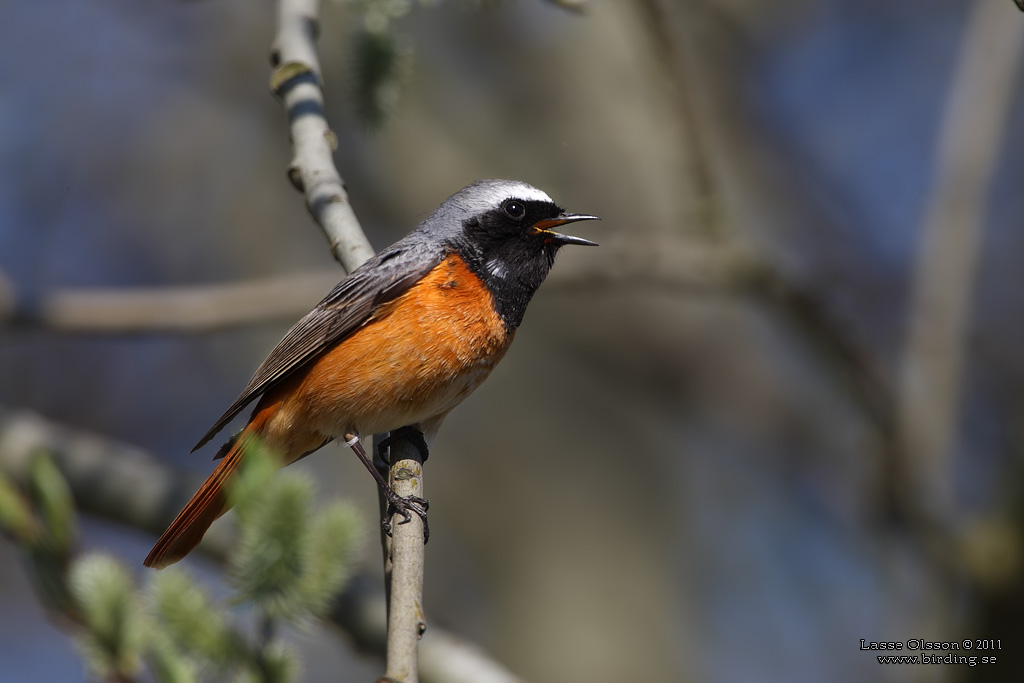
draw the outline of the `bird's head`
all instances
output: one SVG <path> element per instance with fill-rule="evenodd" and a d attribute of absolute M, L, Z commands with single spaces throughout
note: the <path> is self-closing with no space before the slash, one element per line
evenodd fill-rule
<path fill-rule="evenodd" d="M 598 219 L 594 215 L 567 213 L 544 192 L 524 182 L 505 180 L 481 180 L 470 185 L 448 198 L 428 220 L 456 249 L 489 287 L 511 326 L 518 326 L 527 303 L 548 274 L 558 250 L 565 245 L 580 245 L 597 246 L 593 241 L 559 232 L 559 228 L 573 222 Z"/>

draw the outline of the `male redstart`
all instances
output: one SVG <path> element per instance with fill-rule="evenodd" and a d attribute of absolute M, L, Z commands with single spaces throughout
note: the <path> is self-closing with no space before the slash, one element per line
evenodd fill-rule
<path fill-rule="evenodd" d="M 187 555 L 228 506 L 223 488 L 255 441 L 280 454 L 285 466 L 339 438 L 345 439 L 374 476 L 392 507 L 409 520 L 409 509 L 425 518 L 426 500 L 395 495 L 358 442 L 360 436 L 388 432 L 413 438 L 424 453 L 446 415 L 480 385 L 506 352 L 533 295 L 547 275 L 559 248 L 567 244 L 594 245 L 591 241 L 553 231 L 555 227 L 597 217 L 563 212 L 546 193 L 519 181 L 485 180 L 473 183 L 450 197 L 410 234 L 354 270 L 289 331 L 258 369 L 243 392 L 192 450 L 202 447 L 251 402 L 260 398 L 246 426 L 219 450 L 217 467 L 159 539 L 143 564 L 161 569 Z"/>

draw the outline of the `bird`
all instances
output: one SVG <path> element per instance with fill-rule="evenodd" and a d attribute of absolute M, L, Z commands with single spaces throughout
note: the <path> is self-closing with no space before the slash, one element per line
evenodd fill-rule
<path fill-rule="evenodd" d="M 216 454 L 217 466 L 157 541 L 143 565 L 160 569 L 183 558 L 196 547 L 211 524 L 229 509 L 225 489 L 249 451 L 258 443 L 279 455 L 282 466 L 289 465 L 336 439 L 345 440 L 373 476 L 392 509 L 409 522 L 410 510 L 426 520 L 426 500 L 396 495 L 365 453 L 359 437 L 380 433 L 411 440 L 425 456 L 444 418 L 482 383 L 508 350 L 532 297 L 549 273 L 557 252 L 565 245 L 598 246 L 589 240 L 557 232 L 555 228 L 574 222 L 596 220 L 597 216 L 566 212 L 543 191 L 524 182 L 512 180 L 478 180 L 452 195 L 405 237 L 372 257 L 340 281 L 314 309 L 296 323 L 258 368 L 243 391 L 192 450 L 203 447 L 255 400 L 255 407 L 243 429 L 230 438 Z"/>

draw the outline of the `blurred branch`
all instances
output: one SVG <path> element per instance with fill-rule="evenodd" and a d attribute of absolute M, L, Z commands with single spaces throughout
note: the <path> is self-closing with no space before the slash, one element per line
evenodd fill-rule
<path fill-rule="evenodd" d="M 786 314 L 845 372 L 875 423 L 891 422 L 891 408 L 886 392 L 874 380 L 879 374 L 874 362 L 848 333 L 848 328 L 822 300 L 820 290 L 793 281 L 736 243 L 694 237 L 640 241 L 608 245 L 589 254 L 587 259 L 567 259 L 549 274 L 546 290 L 596 293 L 603 288 L 663 290 L 678 295 L 707 296 L 749 296 Z M 75 334 L 118 334 L 205 333 L 245 326 L 291 322 L 302 315 L 337 282 L 337 270 L 218 285 L 137 289 L 57 290 L 34 301 L 20 302 L 0 279 L 0 320 L 16 328 Z"/>
<path fill-rule="evenodd" d="M 590 0 L 545 0 L 549 3 L 571 12 L 579 14 L 586 12 L 588 10 Z"/>
<path fill-rule="evenodd" d="M 682 93 L 680 103 L 692 137 L 691 165 L 712 210 L 706 217 L 710 233 L 743 244 L 747 251 L 744 276 L 729 284 L 771 306 L 829 370 L 832 379 L 852 399 L 875 428 L 885 451 L 891 449 L 896 429 L 894 390 L 887 356 L 877 340 L 878 315 L 864 321 L 850 305 L 850 299 L 864 299 L 863 305 L 874 312 L 890 295 L 885 287 L 872 295 L 859 278 L 845 284 L 850 272 L 863 272 L 868 266 L 868 256 L 857 252 L 856 245 L 842 239 L 842 230 L 806 229 L 829 219 L 816 210 L 804 190 L 779 181 L 776 148 L 764 145 L 755 122 L 749 118 L 746 93 L 735 85 L 744 81 L 736 70 L 756 57 L 755 41 L 727 5 L 715 2 L 678 3 L 665 0 L 644 0 L 636 5 L 671 84 Z M 812 263 L 795 258 L 789 243 L 808 244 L 817 257 Z M 885 462 L 891 461 L 880 449 L 879 456 Z"/>
<path fill-rule="evenodd" d="M 321 74 L 315 43 L 319 30 L 318 10 L 320 0 L 280 0 L 278 7 L 278 29 L 271 55 L 273 69 L 270 82 L 272 91 L 281 99 L 286 111 L 294 154 L 287 173 L 291 182 L 305 196 L 307 207 L 329 241 L 332 255 L 349 272 L 373 255 L 374 251 L 365 236 L 351 206 L 342 180 L 331 157 L 337 146 L 337 138 L 328 125 L 324 109 Z"/>
<path fill-rule="evenodd" d="M 11 327 L 74 334 L 203 333 L 251 325 L 290 322 L 304 314 L 334 286 L 339 278 L 337 270 L 326 271 L 215 285 L 176 287 L 111 289 L 59 289 L 34 299 L 21 300 L 0 275 L 0 321 Z M 566 262 L 552 272 L 549 287 L 589 290 L 604 286 L 661 288 L 682 292 L 708 292 L 741 288 L 756 280 L 763 280 L 764 266 L 756 263 L 739 248 L 702 241 L 665 241 L 655 244 L 646 242 L 602 249 L 598 258 Z"/>
<path fill-rule="evenodd" d="M 166 519 L 180 509 L 201 482 L 201 477 L 170 466 L 153 454 L 118 441 L 60 425 L 28 411 L 10 411 L 0 408 L 0 470 L 23 486 L 28 480 L 33 455 L 41 451 L 50 453 L 71 487 L 76 504 L 83 511 L 158 535 L 165 527 Z M 519 680 L 473 645 L 436 627 L 421 642 L 420 676 L 429 683 L 514 683 Z M 374 578 L 362 575 L 352 582 L 331 609 L 328 619 L 346 631 L 360 651 L 377 656 L 384 656 L 386 637 L 383 596 Z M 236 536 L 232 525 L 218 524 L 212 527 L 199 547 L 200 552 L 222 563 Z"/>
<path fill-rule="evenodd" d="M 897 397 L 898 440 L 900 455 L 914 498 L 914 509 L 938 521 L 946 520 L 953 504 L 952 453 L 957 432 L 959 402 L 971 303 L 991 183 L 1000 154 L 1024 52 L 1024 26 L 1004 4 L 973 2 L 950 89 L 938 145 L 933 185 L 927 202 L 919 255 L 913 276 L 908 325 Z"/>
<path fill-rule="evenodd" d="M 287 112 L 294 152 L 288 175 L 295 187 L 304 193 L 308 209 L 329 240 L 333 256 L 349 272 L 374 255 L 349 202 L 341 177 L 334 165 L 332 154 L 338 143 L 326 120 L 316 43 L 319 27 L 319 0 L 278 0 L 278 30 L 272 50 L 271 90 L 282 100 Z M 394 570 L 385 577 L 388 582 L 387 677 L 407 683 L 418 683 L 418 645 L 425 628 L 422 607 L 422 591 L 425 539 L 422 528 L 416 523 L 392 525 L 392 541 L 384 544 Z M 399 439 L 390 450 L 390 483 L 406 479 L 407 461 L 421 458 L 414 444 Z M 419 489 L 417 495 L 422 495 L 422 472 L 420 468 Z"/>
<path fill-rule="evenodd" d="M 277 322 L 291 322 L 307 312 L 339 279 L 337 270 L 316 273 L 288 275 L 270 278 L 217 285 L 151 288 L 93 289 L 58 289 L 36 298 L 19 299 L 12 288 L 0 276 L 0 321 L 11 327 L 74 334 L 118 334 L 195 333 Z"/>
<path fill-rule="evenodd" d="M 680 11 L 678 4 L 671 0 L 667 4 L 660 0 L 642 0 L 636 4 L 639 17 L 643 22 L 650 37 L 649 43 L 663 70 L 666 80 L 671 84 L 677 108 L 676 123 L 685 142 L 685 153 L 688 170 L 689 189 L 700 210 L 697 228 L 706 233 L 714 233 L 722 214 L 721 195 L 716 190 L 706 141 L 702 138 L 697 99 L 692 83 L 691 64 L 684 58 L 686 44 L 674 28 L 680 19 L 674 14 Z"/>
<path fill-rule="evenodd" d="M 728 211 L 737 226 L 747 226 L 755 262 L 765 262 L 763 284 L 750 284 L 795 325 L 877 429 L 884 493 L 879 499 L 885 519 L 905 526 L 910 538 L 951 579 L 984 580 L 976 546 L 999 547 L 978 533 L 979 525 L 940 526 L 923 514 L 939 489 L 950 484 L 949 452 L 955 433 L 955 394 L 938 384 L 952 380 L 959 386 L 966 319 L 983 211 L 1009 104 L 1016 91 L 1021 23 L 1004 4 L 972 3 L 972 25 L 985 13 L 987 27 L 967 30 L 942 132 L 941 152 L 926 216 L 928 225 L 945 224 L 940 230 L 950 261 L 928 265 L 930 301 L 948 325 L 947 314 L 959 315 L 957 341 L 938 354 L 935 367 L 914 372 L 938 372 L 940 383 L 917 387 L 905 371 L 901 387 L 889 368 L 883 341 L 873 346 L 865 340 L 886 326 L 881 310 L 892 293 L 888 285 L 869 293 L 876 283 L 853 279 L 854 295 L 871 315 L 857 323 L 848 307 L 827 305 L 831 291 L 842 295 L 844 271 L 868 272 L 870 254 L 857 254 L 855 244 L 842 240 L 842 230 L 821 230 L 820 223 L 828 217 L 813 210 L 814 199 L 775 180 L 781 175 L 771 156 L 778 151 L 770 146 L 759 150 L 757 129 L 744 114 L 745 94 L 733 85 L 744 81 L 731 72 L 749 61 L 757 49 L 741 46 L 758 42 L 728 6 L 718 2 L 674 3 L 663 0 L 643 0 L 654 45 L 667 30 L 672 48 L 662 52 L 676 63 L 673 76 L 680 87 L 689 82 L 697 132 L 711 152 L 704 158 L 717 195 L 729 198 Z M 944 444 L 938 460 L 912 458 L 906 444 L 909 413 L 919 409 L 938 421 L 911 427 L 924 438 L 936 438 Z M 796 235 L 817 257 L 811 267 L 790 256 L 783 240 L 764 240 L 764 235 Z M 917 344 L 929 353 L 942 349 L 941 330 L 918 331 Z M 795 233 L 790 227 L 813 224 L 815 230 Z M 936 392 L 945 393 L 932 408 L 925 408 Z M 940 479 L 920 487 L 911 486 L 933 477 Z"/>
<path fill-rule="evenodd" d="M 564 259 L 548 276 L 545 288 L 591 291 L 604 287 L 625 288 L 641 287 L 664 289 L 680 293 L 727 293 L 746 289 L 754 283 L 763 281 L 766 276 L 766 265 L 755 260 L 749 252 L 738 244 L 701 239 L 645 239 L 605 246 L 587 254 L 587 259 Z"/>
<path fill-rule="evenodd" d="M 593 293 L 602 288 L 645 288 L 696 296 L 742 296 L 769 307 L 788 320 L 829 364 L 878 430 L 884 434 L 891 434 L 893 427 L 891 391 L 883 384 L 881 363 L 866 347 L 857 343 L 850 324 L 830 305 L 822 289 L 786 274 L 735 241 L 688 238 L 668 240 L 650 240 L 624 246 L 609 245 L 588 255 L 586 260 L 566 260 L 549 274 L 547 288 Z"/>

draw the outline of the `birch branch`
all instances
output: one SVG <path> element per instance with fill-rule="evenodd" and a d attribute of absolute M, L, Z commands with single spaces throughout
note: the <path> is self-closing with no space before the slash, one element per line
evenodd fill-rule
<path fill-rule="evenodd" d="M 272 52 L 271 88 L 281 99 L 287 112 L 294 153 L 288 174 L 294 186 L 304 193 L 310 212 L 327 237 L 335 259 L 349 272 L 374 254 L 362 230 L 349 202 L 341 177 L 334 165 L 332 154 L 337 145 L 337 138 L 329 128 L 324 111 L 321 73 L 315 45 L 319 27 L 319 0 L 279 0 L 278 31 Z M 392 524 L 391 560 L 392 570 L 389 577 L 387 677 L 402 683 L 418 683 L 418 645 L 425 628 L 422 612 L 422 587 L 425 539 L 420 523 Z M 409 467 L 421 457 L 413 444 L 400 440 L 392 446 L 389 481 L 402 484 L 398 487 L 400 496 L 407 483 Z M 416 495 L 422 495 L 422 465 L 420 461 L 418 471 Z"/>
<path fill-rule="evenodd" d="M 418 642 L 426 630 L 426 623 L 423 611 L 422 590 L 424 571 L 424 522 L 418 515 L 412 514 L 408 522 L 400 524 L 400 516 L 396 514 L 391 517 L 392 538 L 384 541 L 384 547 L 388 549 L 385 570 L 389 587 L 387 604 L 388 618 L 388 649 L 386 663 L 385 680 L 403 683 L 418 683 Z M 423 458 L 416 448 L 406 444 L 404 449 L 397 448 L 397 443 L 390 448 L 389 484 L 399 496 L 423 497 Z"/>
<path fill-rule="evenodd" d="M 908 327 L 898 390 L 898 436 L 902 465 L 914 493 L 913 509 L 937 521 L 947 521 L 953 505 L 952 453 L 957 432 L 958 412 L 971 300 L 983 237 L 988 196 L 1017 83 L 1024 51 L 1024 26 L 1008 5 L 986 2 L 972 4 L 950 90 L 937 150 L 935 178 L 926 207 L 919 255 L 913 275 Z"/>
<path fill-rule="evenodd" d="M 352 208 L 341 177 L 334 164 L 332 155 L 337 146 L 337 138 L 329 126 L 325 114 L 321 72 L 315 44 L 319 30 L 319 0 L 280 0 L 278 7 L 278 30 L 272 50 L 271 90 L 281 99 L 286 111 L 294 153 L 287 175 L 294 186 L 305 195 L 307 208 L 328 239 L 333 257 L 349 272 L 373 255 L 374 251 L 364 234 Z"/>

